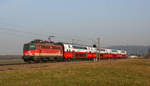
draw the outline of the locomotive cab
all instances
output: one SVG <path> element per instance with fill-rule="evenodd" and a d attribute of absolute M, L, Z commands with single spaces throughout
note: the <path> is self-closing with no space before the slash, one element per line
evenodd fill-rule
<path fill-rule="evenodd" d="M 43 62 L 48 61 L 61 60 L 65 59 L 63 57 L 63 48 L 61 44 L 53 43 L 45 41 L 37 40 L 39 41 L 35 40 L 37 41 L 32 41 L 26 44 L 24 44 L 23 53 L 23 58 L 25 62 L 40 62 L 45 61 Z"/>
<path fill-rule="evenodd" d="M 30 60 L 34 60 L 31 58 L 35 56 L 36 44 L 24 44 L 23 51 L 23 58 L 25 62 L 29 61 Z"/>
<path fill-rule="evenodd" d="M 25 44 L 23 50 L 24 48 L 24 56 L 33 56 L 33 53 L 35 53 L 36 47 L 36 45 L 34 44 Z"/>

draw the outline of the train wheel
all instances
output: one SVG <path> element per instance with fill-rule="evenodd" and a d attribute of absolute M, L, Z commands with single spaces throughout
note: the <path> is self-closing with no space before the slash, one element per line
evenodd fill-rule
<path fill-rule="evenodd" d="M 98 58 L 98 61 L 101 61 L 101 58 Z"/>
<path fill-rule="evenodd" d="M 36 60 L 33 62 L 37 63 L 40 63 L 40 60 Z"/>
<path fill-rule="evenodd" d="M 73 60 L 71 58 L 67 58 L 67 61 L 70 62 Z"/>
<path fill-rule="evenodd" d="M 89 61 L 94 61 L 94 59 L 93 58 L 89 58 Z"/>
<path fill-rule="evenodd" d="M 26 61 L 30 64 L 35 63 L 33 62 L 35 61 L 31 60 Z"/>
<path fill-rule="evenodd" d="M 96 62 L 98 61 L 98 58 L 94 58 L 93 61 Z"/>
<path fill-rule="evenodd" d="M 24 59 L 23 58 L 24 62 L 28 62 L 28 59 Z"/>

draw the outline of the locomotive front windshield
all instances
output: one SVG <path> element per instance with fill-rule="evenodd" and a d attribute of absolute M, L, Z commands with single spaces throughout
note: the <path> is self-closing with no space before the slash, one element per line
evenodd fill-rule
<path fill-rule="evenodd" d="M 32 44 L 28 45 L 30 44 L 26 45 L 24 45 L 24 50 L 35 50 L 36 49 L 36 45 Z"/>

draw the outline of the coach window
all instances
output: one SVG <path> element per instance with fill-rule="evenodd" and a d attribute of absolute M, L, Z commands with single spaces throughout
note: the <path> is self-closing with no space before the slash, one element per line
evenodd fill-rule
<path fill-rule="evenodd" d="M 68 45 L 68 48 L 70 48 L 70 45 Z"/>
<path fill-rule="evenodd" d="M 106 56 L 104 54 L 100 54 L 100 56 Z"/>
<path fill-rule="evenodd" d="M 112 50 L 112 52 L 118 52 L 116 50 Z"/>
<path fill-rule="evenodd" d="M 105 49 L 101 49 L 101 51 L 105 51 Z"/>

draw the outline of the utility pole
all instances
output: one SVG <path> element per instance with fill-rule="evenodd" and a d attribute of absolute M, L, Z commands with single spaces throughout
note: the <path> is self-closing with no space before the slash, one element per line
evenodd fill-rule
<path fill-rule="evenodd" d="M 100 46 L 101 48 L 100 43 L 100 38 L 98 36 L 97 41 L 97 47 L 100 51 Z M 100 52 L 101 51 L 97 52 L 97 59 L 100 60 Z"/>
<path fill-rule="evenodd" d="M 72 44 L 76 43 L 75 42 L 75 39 L 72 39 Z"/>
<path fill-rule="evenodd" d="M 49 42 L 52 42 L 52 38 L 56 37 L 54 36 L 49 36 L 48 38 Z"/>
<path fill-rule="evenodd" d="M 100 49 L 101 45 L 100 47 L 100 38 L 97 38 L 97 46 L 98 44 L 97 48 Z"/>

